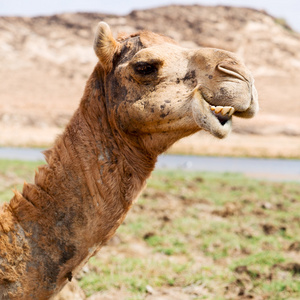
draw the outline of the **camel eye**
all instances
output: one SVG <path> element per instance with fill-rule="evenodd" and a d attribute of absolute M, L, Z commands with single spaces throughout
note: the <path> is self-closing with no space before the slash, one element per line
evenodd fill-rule
<path fill-rule="evenodd" d="M 142 75 L 144 76 L 156 73 L 158 69 L 157 68 L 157 64 L 153 64 L 145 62 L 139 62 L 134 65 L 134 71 L 140 75 Z"/>

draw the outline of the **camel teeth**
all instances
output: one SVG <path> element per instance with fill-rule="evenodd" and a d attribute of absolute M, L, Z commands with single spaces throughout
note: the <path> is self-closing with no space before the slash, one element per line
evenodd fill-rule
<path fill-rule="evenodd" d="M 223 107 L 221 111 L 222 116 L 223 115 L 226 115 L 230 110 L 231 107 L 225 106 L 227 107 Z"/>
<path fill-rule="evenodd" d="M 229 106 L 210 106 L 211 111 L 213 111 L 217 114 L 222 113 L 220 114 L 225 115 L 232 116 L 235 111 L 235 109 L 233 107 Z"/>
<path fill-rule="evenodd" d="M 215 113 L 217 113 L 217 114 L 221 112 L 223 110 L 223 106 L 217 106 L 215 109 Z"/>
<path fill-rule="evenodd" d="M 228 113 L 229 116 L 232 116 L 235 111 L 236 110 L 232 107 L 230 107 L 230 109 Z"/>

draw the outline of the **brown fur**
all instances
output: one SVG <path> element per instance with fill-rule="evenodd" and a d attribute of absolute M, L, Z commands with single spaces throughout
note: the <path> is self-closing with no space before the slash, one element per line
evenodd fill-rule
<path fill-rule="evenodd" d="M 53 148 L 45 152 L 47 164 L 38 168 L 34 184 L 24 184 L 22 193 L 16 192 L 10 203 L 3 206 L 0 212 L 0 299 L 48 299 L 59 291 L 101 247 L 114 233 L 123 220 L 134 201 L 143 188 L 155 165 L 157 155 L 164 151 L 177 140 L 201 129 L 198 123 L 198 112 L 193 112 L 194 95 L 201 90 L 199 83 L 210 71 L 214 76 L 227 77 L 208 67 L 217 63 L 215 61 L 233 60 L 249 82 L 253 81 L 252 77 L 242 64 L 233 55 L 217 50 L 208 51 L 203 58 L 197 51 L 192 55 L 186 50 L 177 46 L 168 38 L 153 33 L 145 32 L 115 41 L 106 24 L 100 23 L 96 36 L 94 47 L 99 61 L 87 83 L 79 108 L 74 114 L 62 135 L 58 137 Z M 237 84 L 230 96 L 230 103 L 225 99 L 221 98 L 222 105 L 235 105 L 241 114 L 248 116 L 252 115 L 257 101 L 253 95 L 250 85 L 230 80 L 230 89 L 233 84 Z M 159 70 L 154 74 L 144 77 L 133 72 L 135 60 L 150 60 L 156 62 Z M 234 90 L 242 90 L 235 98 Z M 206 121 L 212 116 L 203 115 Z M 173 58 L 177 63 L 172 69 Z M 244 101 L 248 103 L 243 110 Z M 222 88 L 226 91 L 227 83 Z M 210 79 L 206 79 L 208 87 Z"/>

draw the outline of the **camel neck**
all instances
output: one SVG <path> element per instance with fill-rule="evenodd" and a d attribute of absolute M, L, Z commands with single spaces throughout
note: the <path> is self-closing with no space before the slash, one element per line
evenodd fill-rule
<path fill-rule="evenodd" d="M 44 299 L 42 295 L 49 295 L 66 283 L 99 248 L 111 237 L 122 222 L 133 202 L 144 187 L 147 178 L 155 166 L 155 159 L 151 158 L 140 150 L 128 144 L 109 123 L 99 83 L 92 78 L 88 83 L 83 99 L 79 108 L 75 113 L 62 135 L 57 139 L 53 148 L 45 152 L 47 164 L 40 167 L 35 178 L 35 184 L 25 184 L 22 195 L 17 193 L 10 204 L 15 216 L 28 238 L 29 248 L 35 252 L 28 256 L 36 261 L 28 261 L 28 266 L 36 270 L 39 277 L 34 280 L 30 289 L 33 297 L 27 299 Z M 48 290 L 41 291 L 39 285 L 39 278 L 45 278 L 48 283 L 42 286 Z M 40 261 L 44 262 L 41 266 Z"/>

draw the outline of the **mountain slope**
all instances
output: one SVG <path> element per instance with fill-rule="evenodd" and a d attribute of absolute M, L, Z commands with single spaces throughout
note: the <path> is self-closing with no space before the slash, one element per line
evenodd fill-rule
<path fill-rule="evenodd" d="M 146 10 L 134 11 L 125 16 L 89 13 L 63 14 L 44 17 L 27 18 L 15 17 L 0 17 L 0 129 L 0 144 L 49 144 L 65 124 L 78 104 L 86 81 L 96 62 L 92 47 L 94 31 L 97 23 L 101 20 L 110 24 L 114 33 L 123 32 L 129 33 L 146 29 L 162 33 L 172 37 L 185 47 L 216 47 L 236 52 L 243 57 L 255 76 L 260 99 L 261 109 L 260 115 L 252 121 L 237 121 L 236 132 L 254 134 L 299 136 L 300 132 L 299 114 L 300 110 L 299 92 L 300 48 L 300 35 L 294 32 L 286 25 L 264 12 L 246 8 L 218 6 L 180 6 L 175 5 Z M 20 137 L 21 128 L 23 138 Z"/>

